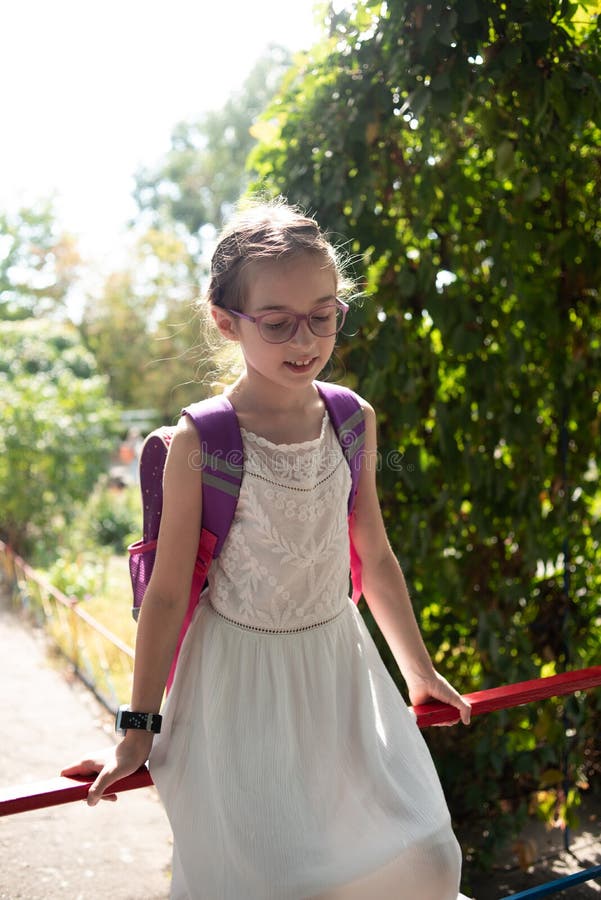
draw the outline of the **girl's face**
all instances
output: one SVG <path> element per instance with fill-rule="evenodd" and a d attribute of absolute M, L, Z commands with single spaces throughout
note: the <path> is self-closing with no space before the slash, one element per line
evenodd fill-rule
<path fill-rule="evenodd" d="M 306 320 L 300 320 L 295 336 L 283 343 L 270 343 L 262 337 L 255 323 L 230 316 L 231 327 L 240 345 L 245 358 L 248 377 L 262 382 L 265 389 L 269 386 L 287 389 L 307 388 L 327 363 L 334 348 L 335 336 L 319 337 L 312 333 Z M 247 298 L 242 312 L 253 317 L 268 312 L 283 311 L 307 315 L 326 304 L 335 304 L 336 278 L 334 270 L 318 257 L 306 254 L 289 260 L 257 263 L 248 274 Z"/>

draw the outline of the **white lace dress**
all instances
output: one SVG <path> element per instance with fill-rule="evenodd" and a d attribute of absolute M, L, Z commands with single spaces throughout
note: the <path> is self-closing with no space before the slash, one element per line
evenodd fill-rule
<path fill-rule="evenodd" d="M 455 900 L 458 891 L 460 856 L 440 784 L 423 738 L 385 667 L 356 607 L 348 597 L 349 558 L 346 508 L 351 476 L 326 414 L 320 439 L 295 445 L 275 445 L 244 430 L 245 471 L 235 520 L 221 555 L 211 568 L 209 584 L 184 641 L 173 686 L 165 705 L 163 729 L 153 748 L 149 765 L 174 831 L 173 900 L 359 900 Z"/>

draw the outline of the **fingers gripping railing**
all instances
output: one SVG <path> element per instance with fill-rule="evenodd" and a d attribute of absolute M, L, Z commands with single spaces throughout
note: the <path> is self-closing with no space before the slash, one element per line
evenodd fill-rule
<path fill-rule="evenodd" d="M 494 711 L 523 705 L 551 697 L 569 694 L 601 685 L 601 665 L 540 679 L 522 682 L 464 695 L 471 703 L 472 715 L 480 715 Z M 86 797 L 93 778 L 83 779 L 57 777 L 49 780 L 0 789 L 0 816 L 4 816 L 79 800 Z M 437 701 L 415 707 L 414 711 L 418 726 L 422 728 L 434 725 L 451 724 L 459 719 L 457 709 Z M 152 779 L 147 768 L 143 766 L 136 772 L 111 786 L 111 794 L 152 785 Z"/>
<path fill-rule="evenodd" d="M 473 715 L 479 715 L 503 709 L 516 707 L 556 696 L 561 696 L 596 687 L 601 685 L 601 665 L 543 678 L 521 682 L 464 695 L 471 703 Z M 419 727 L 444 724 L 450 724 L 459 720 L 458 711 L 444 703 L 432 702 L 414 708 Z"/>

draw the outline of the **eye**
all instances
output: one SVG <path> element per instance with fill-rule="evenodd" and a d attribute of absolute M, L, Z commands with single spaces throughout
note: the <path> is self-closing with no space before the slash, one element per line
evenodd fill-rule
<path fill-rule="evenodd" d="M 333 306 L 329 306 L 316 311 L 311 315 L 311 319 L 318 322 L 326 322 L 331 321 L 334 316 L 337 308 Z"/>
<path fill-rule="evenodd" d="M 290 325 L 290 319 L 287 317 L 276 319 L 263 319 L 262 323 L 264 328 L 268 330 L 277 331 L 287 327 Z"/>

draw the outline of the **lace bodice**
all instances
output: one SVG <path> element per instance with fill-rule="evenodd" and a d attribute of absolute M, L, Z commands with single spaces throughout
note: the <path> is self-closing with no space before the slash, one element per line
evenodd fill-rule
<path fill-rule="evenodd" d="M 209 573 L 209 600 L 218 612 L 242 625 L 263 630 L 286 631 L 307 627 L 333 617 L 346 606 L 349 583 L 349 559 L 347 513 L 350 473 L 326 411 L 319 439 L 296 444 L 276 444 L 243 429 L 244 474 L 235 518 L 219 558 L 214 561 Z"/>

